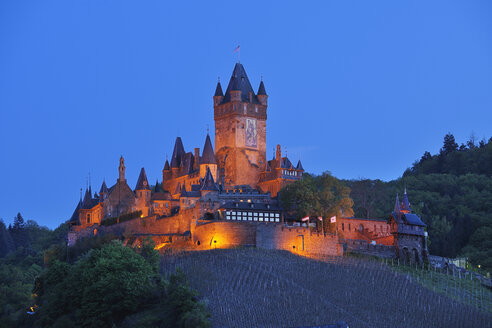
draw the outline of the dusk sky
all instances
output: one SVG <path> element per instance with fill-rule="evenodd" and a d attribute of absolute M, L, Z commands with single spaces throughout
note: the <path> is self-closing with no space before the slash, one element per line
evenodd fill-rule
<path fill-rule="evenodd" d="M 151 184 L 160 179 L 166 156 L 170 157 L 176 136 L 181 136 L 186 151 L 203 146 L 208 124 L 213 139 L 213 114 L 212 97 L 219 76 L 225 91 L 237 57 L 233 50 L 240 44 L 242 62 L 255 91 L 263 78 L 269 98 L 267 129 L 267 158 L 271 158 L 278 142 L 295 163 L 300 157 L 306 171 L 316 173 L 328 170 L 338 178 L 395 180 L 426 151 L 438 152 L 445 134 L 451 131 L 459 143 L 465 143 L 473 132 L 478 140 L 492 137 L 492 1 L 328 1 L 308 2 L 226 1 L 222 2 L 198 1 L 8 1 L 0 1 L 0 216 L 8 225 L 17 212 L 53 229 L 71 216 L 90 171 L 93 191 L 98 191 L 104 178 L 110 187 L 117 181 L 119 155 L 125 156 L 128 183 L 134 189 L 141 166 L 145 168 Z"/>

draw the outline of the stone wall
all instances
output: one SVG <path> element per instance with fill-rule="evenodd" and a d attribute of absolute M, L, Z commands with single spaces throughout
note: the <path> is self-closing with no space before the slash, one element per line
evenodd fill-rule
<path fill-rule="evenodd" d="M 391 233 L 390 226 L 386 220 L 365 219 L 353 218 L 342 218 L 338 224 L 338 230 L 340 234 L 344 239 L 363 240 L 370 242 L 374 240 L 378 244 L 390 246 L 394 245 L 394 238 Z M 362 231 L 361 233 L 360 226 L 362 226 Z"/>
<path fill-rule="evenodd" d="M 256 225 L 251 223 L 245 222 L 213 221 L 215 222 L 199 223 L 193 228 L 191 230 L 193 244 L 199 249 L 226 248 L 241 246 L 256 246 Z"/>
<path fill-rule="evenodd" d="M 333 256 L 343 256 L 343 250 L 338 241 L 338 236 L 330 234 L 325 234 L 313 232 L 309 229 L 300 227 L 294 228 L 289 228 L 279 224 L 259 224 L 257 228 L 257 247 L 269 249 L 280 249 L 285 250 L 305 256 L 314 256 L 318 255 Z"/>
<path fill-rule="evenodd" d="M 374 245 L 369 243 L 365 240 L 361 240 L 341 239 L 340 241 L 342 245 L 345 252 L 349 252 L 380 257 L 385 258 L 396 258 L 397 256 L 396 250 L 394 246 L 391 246 L 379 244 Z"/>
<path fill-rule="evenodd" d="M 68 237 L 69 239 L 69 245 L 73 245 L 77 239 L 89 237 L 96 235 L 113 234 L 119 236 L 148 235 L 152 234 L 157 235 L 174 234 L 181 235 L 190 230 L 192 221 L 196 216 L 196 212 L 195 207 L 187 210 L 182 210 L 176 215 L 171 217 L 157 218 L 156 216 L 152 216 L 144 218 L 138 218 L 109 226 L 103 226 L 95 225 L 82 229 L 78 226 L 74 226 Z"/>

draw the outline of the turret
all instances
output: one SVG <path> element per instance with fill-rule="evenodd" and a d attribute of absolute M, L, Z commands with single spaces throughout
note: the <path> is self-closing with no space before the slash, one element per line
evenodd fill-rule
<path fill-rule="evenodd" d="M 175 143 L 172 156 L 170 165 L 171 167 L 172 176 L 173 178 L 177 176 L 182 163 L 182 157 L 185 153 L 185 152 L 182 141 L 180 137 L 177 137 Z"/>
<path fill-rule="evenodd" d="M 169 163 L 167 159 L 166 160 L 164 167 L 162 171 L 163 177 L 163 182 L 168 180 L 171 179 L 172 176 Z"/>
<path fill-rule="evenodd" d="M 214 106 L 216 106 L 222 102 L 224 96 L 223 93 L 222 88 L 220 82 L 220 78 L 219 80 L 216 87 L 215 93 L 213 98 L 214 104 Z"/>
<path fill-rule="evenodd" d="M 138 210 L 142 211 L 142 215 L 145 217 L 149 215 L 149 211 L 151 195 L 151 191 L 148 182 L 145 170 L 142 166 L 136 186 L 135 190 L 136 196 L 136 206 Z"/>
<path fill-rule="evenodd" d="M 104 179 L 100 189 L 99 194 L 99 198 L 100 202 L 103 202 L 107 197 L 108 193 L 108 189 L 106 185 L 105 181 Z"/>
<path fill-rule="evenodd" d="M 257 94 L 258 101 L 259 101 L 262 105 L 267 106 L 267 102 L 268 96 L 266 92 L 263 80 L 261 80 Z"/>
<path fill-rule="evenodd" d="M 125 175 L 125 168 L 126 170 L 124 163 L 124 159 L 122 155 L 120 158 L 119 171 L 119 175 L 118 182 L 122 183 L 125 182 L 126 182 Z"/>
<path fill-rule="evenodd" d="M 205 178 L 208 169 L 209 170 L 216 181 L 217 179 L 217 162 L 211 142 L 209 134 L 207 134 L 204 146 L 202 155 L 199 162 L 200 172 L 200 178 Z"/>
<path fill-rule="evenodd" d="M 276 160 L 280 162 L 281 160 L 282 155 L 281 154 L 281 148 L 280 144 L 278 144 L 276 150 Z"/>
<path fill-rule="evenodd" d="M 406 188 L 405 186 L 404 191 L 404 193 L 402 198 L 401 207 L 401 212 L 404 213 L 410 213 L 411 211 L 410 203 L 408 199 Z"/>

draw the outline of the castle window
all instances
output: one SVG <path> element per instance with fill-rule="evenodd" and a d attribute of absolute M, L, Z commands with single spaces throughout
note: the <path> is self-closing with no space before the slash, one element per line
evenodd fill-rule
<path fill-rule="evenodd" d="M 344 231 L 344 223 L 342 223 L 342 231 Z"/>
<path fill-rule="evenodd" d="M 352 230 L 351 229 L 351 224 L 349 222 L 348 231 Z"/>
<path fill-rule="evenodd" d="M 256 105 L 255 107 L 255 111 L 257 114 L 258 110 L 258 107 Z"/>
<path fill-rule="evenodd" d="M 91 216 L 89 212 L 87 215 L 87 223 L 90 223 L 90 216 Z"/>

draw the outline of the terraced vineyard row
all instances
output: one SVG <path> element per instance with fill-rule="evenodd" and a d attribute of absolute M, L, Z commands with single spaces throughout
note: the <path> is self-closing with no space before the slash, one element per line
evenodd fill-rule
<path fill-rule="evenodd" d="M 365 259 L 343 258 L 329 258 L 319 261 L 299 257 L 287 252 L 255 249 L 231 249 L 168 255 L 163 256 L 162 269 L 165 273 L 170 273 L 180 266 L 189 278 L 191 286 L 197 289 L 201 296 L 207 300 L 212 316 L 212 327 L 291 327 L 327 324 L 345 320 L 353 327 L 491 327 L 492 316 L 475 308 L 459 303 L 444 295 L 436 293 L 418 284 L 409 276 L 395 271 L 382 263 Z"/>

